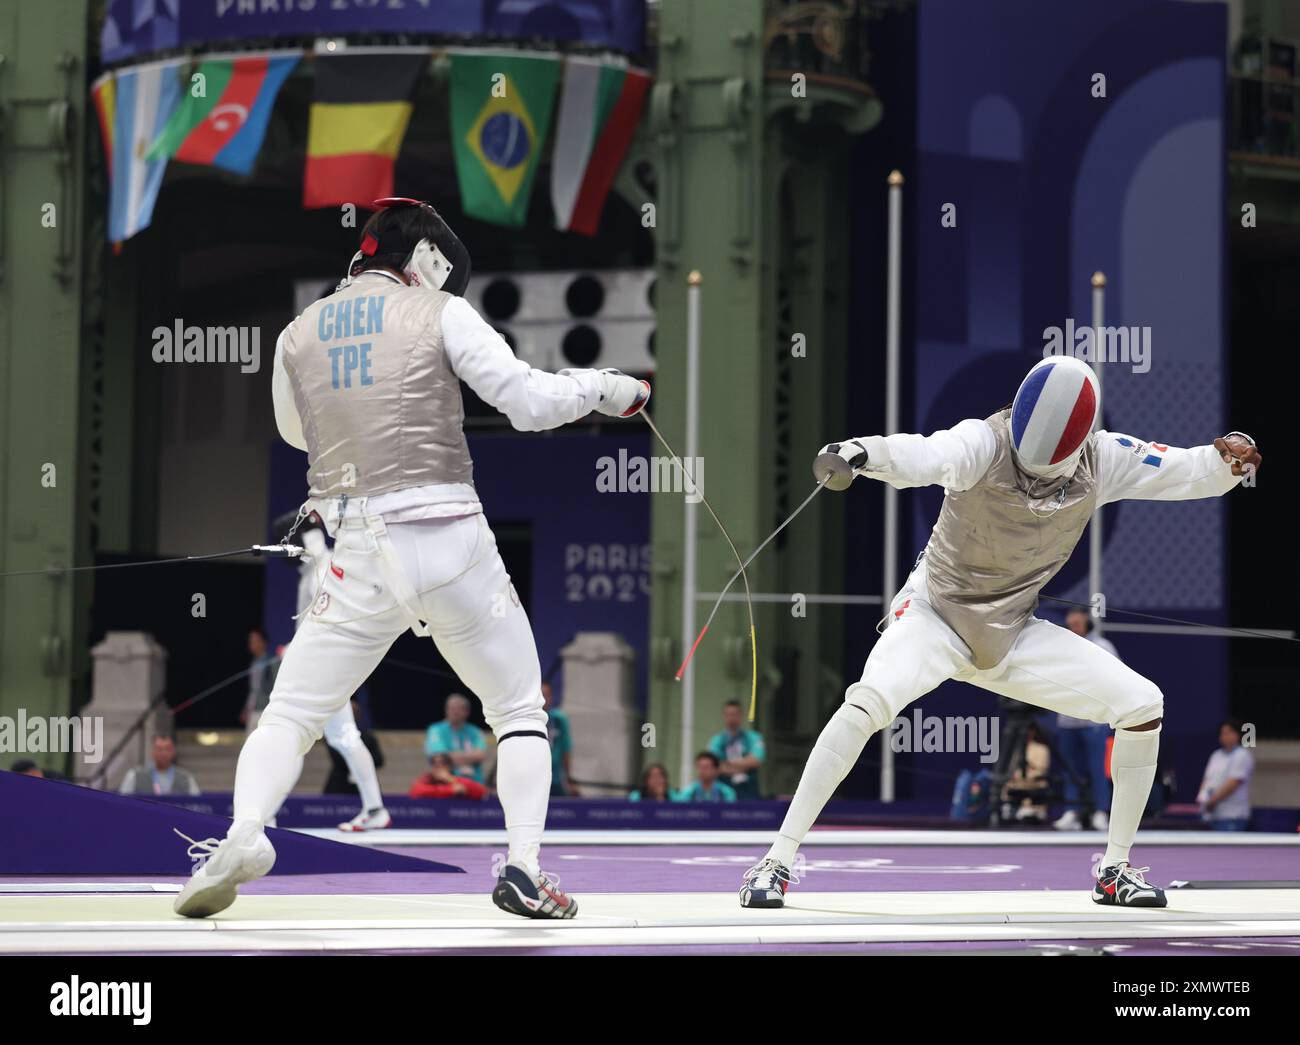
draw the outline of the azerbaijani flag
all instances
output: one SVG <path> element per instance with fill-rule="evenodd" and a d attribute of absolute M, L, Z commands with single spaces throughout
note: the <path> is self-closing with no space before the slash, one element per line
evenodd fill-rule
<path fill-rule="evenodd" d="M 303 207 L 318 208 L 353 203 L 367 206 L 375 199 L 393 196 L 393 167 L 409 122 L 415 90 L 431 59 L 428 50 L 407 51 L 319 56 L 315 59 L 315 97 L 310 110 Z"/>
<path fill-rule="evenodd" d="M 125 241 L 149 225 L 166 166 L 166 158 L 149 158 L 149 150 L 180 101 L 179 72 L 183 59 L 125 67 L 116 73 L 114 105 L 112 175 L 107 238 L 115 243 Z"/>
<path fill-rule="evenodd" d="M 92 85 L 91 94 L 100 129 L 108 174 L 111 180 L 113 168 L 113 144 L 115 97 L 115 81 L 113 72 L 108 72 L 96 79 Z"/>
<path fill-rule="evenodd" d="M 573 56 L 565 60 L 565 75 L 552 157 L 551 192 L 557 227 L 595 236 L 603 206 L 639 122 L 650 79 L 644 71 Z"/>
<path fill-rule="evenodd" d="M 167 157 L 193 164 L 209 165 L 244 175 L 251 173 L 261 146 L 278 91 L 300 60 L 300 52 L 278 52 L 205 59 L 191 75 L 181 102 L 150 149 L 150 158 Z"/>
<path fill-rule="evenodd" d="M 560 64 L 558 58 L 525 56 L 514 53 L 453 52 L 451 56 L 451 126 L 456 169 L 464 210 L 468 215 L 502 225 L 523 226 L 542 147 L 549 129 Z"/>

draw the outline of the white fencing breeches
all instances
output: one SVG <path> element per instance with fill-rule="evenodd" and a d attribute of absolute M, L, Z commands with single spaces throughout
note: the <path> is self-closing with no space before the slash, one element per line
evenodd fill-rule
<path fill-rule="evenodd" d="M 327 720 L 344 706 L 404 630 L 423 621 L 442 655 L 482 703 L 487 722 L 498 736 L 519 729 L 547 731 L 537 653 L 529 622 L 498 553 L 494 536 L 483 515 L 388 524 L 350 516 L 338 522 L 333 554 L 320 591 L 284 655 L 262 723 L 276 723 L 296 730 L 303 753 L 321 736 Z M 403 582 L 410 591 L 392 590 Z"/>
<path fill-rule="evenodd" d="M 843 704 L 830 719 L 817 740 L 770 855 L 789 866 L 800 844 L 826 803 L 853 766 L 871 735 L 887 727 L 906 707 L 948 679 L 964 681 L 1018 701 L 1122 729 L 1138 726 L 1163 717 L 1163 699 L 1159 688 L 1100 647 L 1066 629 L 1036 618 L 1029 620 L 1005 658 L 990 670 L 975 669 L 967 645 L 940 617 L 925 598 L 924 573 L 918 569 L 890 605 L 888 626 L 869 654 L 860 680 L 847 688 Z M 1110 852 L 1125 860 L 1155 771 L 1156 737 L 1142 732 L 1133 736 L 1148 738 L 1141 755 L 1143 778 L 1132 772 L 1134 785 L 1121 789 L 1118 778 L 1112 810 Z"/>
<path fill-rule="evenodd" d="M 890 623 L 868 657 L 860 680 L 847 689 L 844 702 L 856 705 L 869 715 L 874 730 L 885 729 L 903 709 L 947 679 L 963 681 L 1024 703 L 1118 728 L 1140 725 L 1162 716 L 1163 698 L 1158 687 L 1094 643 L 1048 621 L 1031 618 L 1002 662 L 987 670 L 974 669 L 967 646 L 927 602 L 923 587 L 914 587 L 911 579 L 890 606 Z"/>
<path fill-rule="evenodd" d="M 393 641 L 410 626 L 430 635 L 453 670 L 481 701 L 487 721 L 499 740 L 513 733 L 544 743 L 548 725 L 541 692 L 540 667 L 530 624 L 499 555 L 491 530 L 482 514 L 387 524 L 375 517 L 348 516 L 338 521 L 332 558 L 316 598 L 286 650 L 259 727 L 242 752 L 236 782 L 235 819 L 269 820 L 297 779 L 305 753 L 379 663 Z"/>

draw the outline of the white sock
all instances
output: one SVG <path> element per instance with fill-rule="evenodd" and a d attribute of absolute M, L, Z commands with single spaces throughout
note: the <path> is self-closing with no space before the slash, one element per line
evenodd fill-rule
<path fill-rule="evenodd" d="M 1161 728 L 1139 731 L 1117 728 L 1111 754 L 1111 770 L 1113 789 L 1107 849 L 1101 865 L 1108 866 L 1128 861 L 1131 848 L 1155 779 Z"/>
<path fill-rule="evenodd" d="M 299 749 L 299 739 L 292 730 L 273 723 L 262 722 L 248 737 L 240 753 L 236 775 L 233 809 L 235 823 L 254 820 L 261 827 L 273 820 L 284 800 L 299 778 L 303 765 L 303 757 Z"/>
<path fill-rule="evenodd" d="M 504 812 L 509 849 L 508 860 L 523 867 L 535 877 L 539 872 L 539 850 L 547 812 L 552 775 L 550 742 L 543 736 L 513 735 L 501 740 L 498 745 L 497 768 L 497 792 Z"/>
<path fill-rule="evenodd" d="M 840 706 L 821 732 L 807 762 L 795 795 L 785 817 L 777 839 L 767 854 L 788 867 L 792 866 L 797 849 L 831 796 L 856 762 L 867 741 L 876 730 L 866 713 L 855 706 L 846 703 Z"/>
<path fill-rule="evenodd" d="M 362 803 L 362 809 L 367 812 L 382 808 L 384 803 L 377 776 L 376 768 L 370 751 L 358 737 L 354 742 L 337 749 L 347 765 L 350 774 L 357 785 Z"/>

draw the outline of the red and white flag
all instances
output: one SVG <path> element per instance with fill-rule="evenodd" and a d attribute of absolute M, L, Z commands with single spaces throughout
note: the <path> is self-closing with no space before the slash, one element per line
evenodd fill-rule
<path fill-rule="evenodd" d="M 557 227 L 595 236 L 604 203 L 639 121 L 651 77 L 645 71 L 586 58 L 572 57 L 565 59 L 564 77 L 551 170 L 551 194 Z"/>

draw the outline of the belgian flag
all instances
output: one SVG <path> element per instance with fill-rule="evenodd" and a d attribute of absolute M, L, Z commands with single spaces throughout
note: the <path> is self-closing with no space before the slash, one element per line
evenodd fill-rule
<path fill-rule="evenodd" d="M 393 195 L 393 167 L 410 119 L 414 91 L 430 60 L 429 51 L 320 56 L 315 59 L 315 96 L 310 110 L 303 207 L 318 208 L 351 203 L 367 205 L 373 200 Z"/>

